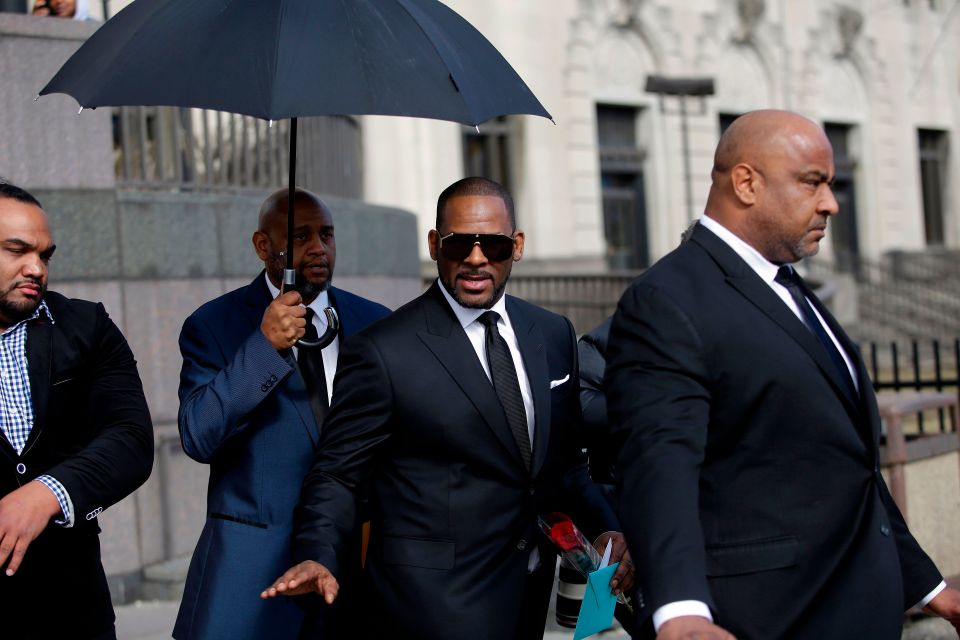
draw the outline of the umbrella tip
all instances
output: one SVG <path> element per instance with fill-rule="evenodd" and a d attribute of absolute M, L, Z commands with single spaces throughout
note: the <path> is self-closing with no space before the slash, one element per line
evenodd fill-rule
<path fill-rule="evenodd" d="M 550 121 L 554 124 L 552 125 L 556 126 L 556 122 L 555 121 L 553 118 L 550 118 Z"/>
<path fill-rule="evenodd" d="M 37 94 L 34 99 L 33 101 L 36 102 L 39 100 L 40 96 L 40 94 Z"/>
<path fill-rule="evenodd" d="M 478 134 L 480 133 L 479 126 L 477 125 L 475 125 L 475 128 Z"/>
<path fill-rule="evenodd" d="M 275 120 L 271 119 L 268 122 L 268 127 L 271 128 L 273 127 L 274 121 Z"/>
<path fill-rule="evenodd" d="M 81 106 L 78 111 L 77 113 L 78 115 L 81 114 L 85 107 Z"/>

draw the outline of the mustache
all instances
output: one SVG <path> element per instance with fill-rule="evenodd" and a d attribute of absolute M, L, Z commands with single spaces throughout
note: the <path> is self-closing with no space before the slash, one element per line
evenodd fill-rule
<path fill-rule="evenodd" d="M 485 271 L 477 269 L 471 269 L 469 270 L 462 270 L 457 273 L 458 278 L 466 276 L 467 277 L 483 277 L 492 279 L 493 275 Z"/>
<path fill-rule="evenodd" d="M 11 285 L 10 290 L 15 289 L 20 286 L 24 284 L 33 284 L 41 288 L 41 290 L 45 289 L 45 285 L 40 278 L 27 277 L 16 281 Z"/>

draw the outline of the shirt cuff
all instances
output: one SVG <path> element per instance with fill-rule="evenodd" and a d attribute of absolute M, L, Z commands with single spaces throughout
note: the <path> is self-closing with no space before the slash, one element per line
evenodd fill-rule
<path fill-rule="evenodd" d="M 707 604 L 696 600 L 686 600 L 668 603 L 658 608 L 653 614 L 653 622 L 656 633 L 659 633 L 660 627 L 668 621 L 675 618 L 683 616 L 698 616 L 703 617 L 713 623 L 713 619 Z"/>
<path fill-rule="evenodd" d="M 946 585 L 945 581 L 941 581 L 938 586 L 933 589 L 929 594 L 915 605 L 915 608 L 920 609 L 924 607 L 945 589 L 947 585 Z"/>
<path fill-rule="evenodd" d="M 61 483 L 54 478 L 48 475 L 42 475 L 36 479 L 52 491 L 58 502 L 61 508 L 63 515 L 62 519 L 54 519 L 55 523 L 69 529 L 74 525 L 73 514 L 73 506 L 69 495 Z"/>

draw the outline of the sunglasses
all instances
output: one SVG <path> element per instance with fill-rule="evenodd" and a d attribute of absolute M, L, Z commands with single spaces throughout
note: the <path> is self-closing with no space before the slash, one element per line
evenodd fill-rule
<path fill-rule="evenodd" d="M 514 237 L 501 234 L 481 234 L 451 233 L 446 236 L 441 236 L 439 242 L 439 254 L 445 259 L 458 262 L 465 260 L 473 251 L 473 247 L 478 245 L 486 258 L 492 262 L 504 261 L 513 257 L 514 243 Z"/>

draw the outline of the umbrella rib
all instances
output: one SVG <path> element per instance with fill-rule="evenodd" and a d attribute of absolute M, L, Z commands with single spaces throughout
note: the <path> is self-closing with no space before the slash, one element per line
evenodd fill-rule
<path fill-rule="evenodd" d="M 416 26 L 424 35 L 426 40 L 437 54 L 447 69 L 458 95 L 467 112 L 471 114 L 472 120 L 476 119 L 470 104 L 465 99 L 449 67 L 447 60 L 430 35 L 424 28 L 418 19 L 411 12 L 404 0 L 397 0 L 397 4 L 406 12 Z M 477 126 L 479 121 L 471 121 L 470 124 Z"/>

